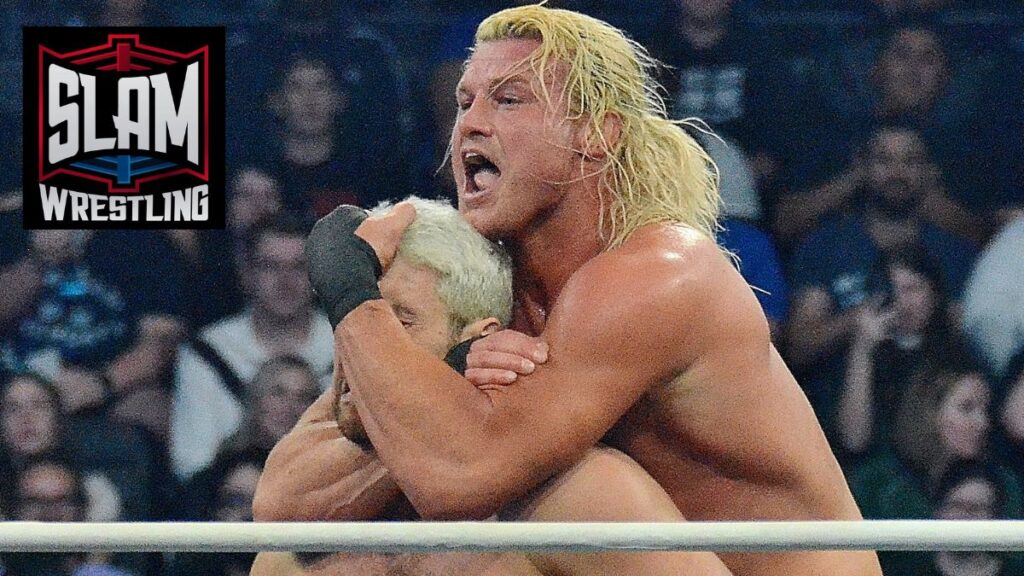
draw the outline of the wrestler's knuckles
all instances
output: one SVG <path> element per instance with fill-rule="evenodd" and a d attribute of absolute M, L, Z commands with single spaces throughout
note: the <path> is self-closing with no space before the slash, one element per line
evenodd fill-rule
<path fill-rule="evenodd" d="M 368 218 L 361 223 L 355 230 L 355 234 L 367 242 L 374 250 L 384 271 L 390 266 L 398 249 L 404 230 L 415 220 L 416 212 L 414 206 L 410 203 L 403 202 L 396 205 L 393 209 L 383 216 Z"/>

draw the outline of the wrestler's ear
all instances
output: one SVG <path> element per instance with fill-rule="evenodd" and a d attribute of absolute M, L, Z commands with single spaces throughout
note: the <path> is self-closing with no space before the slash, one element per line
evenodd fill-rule
<path fill-rule="evenodd" d="M 601 124 L 599 132 L 589 120 L 581 124 L 577 133 L 577 149 L 582 153 L 584 160 L 604 160 L 608 156 L 608 151 L 614 149 L 621 136 L 622 124 L 621 117 L 614 113 L 608 113 Z"/>
<path fill-rule="evenodd" d="M 502 328 L 501 322 L 495 318 L 491 317 L 476 321 L 466 326 L 460 335 L 460 342 L 465 341 L 480 336 L 486 336 L 498 331 Z"/>

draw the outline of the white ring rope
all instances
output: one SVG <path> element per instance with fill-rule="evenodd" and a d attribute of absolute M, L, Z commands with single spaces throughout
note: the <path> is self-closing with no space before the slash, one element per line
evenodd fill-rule
<path fill-rule="evenodd" d="M 624 523 L 415 522 L 319 523 L 74 523 L 0 522 L 0 552 L 136 551 L 247 552 L 265 550 L 319 552 L 383 552 L 508 551 L 691 550 L 730 551 L 833 550 L 875 549 L 879 550 L 1024 551 L 1024 521 L 952 521 L 906 520 L 898 521 Z"/>

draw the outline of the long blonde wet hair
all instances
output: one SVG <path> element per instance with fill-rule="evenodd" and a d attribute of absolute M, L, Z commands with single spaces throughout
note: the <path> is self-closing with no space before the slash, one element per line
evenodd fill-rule
<path fill-rule="evenodd" d="M 719 209 L 718 172 L 709 155 L 682 127 L 687 126 L 706 132 L 706 127 L 697 120 L 668 120 L 665 105 L 652 75 L 657 63 L 644 48 L 617 29 L 599 20 L 579 13 L 537 5 L 529 5 L 500 11 L 485 19 L 476 30 L 475 43 L 512 39 L 539 40 L 541 46 L 525 61 L 540 80 L 542 98 L 551 106 L 549 66 L 560 63 L 566 66 L 564 91 L 561 95 L 568 104 L 570 121 L 582 120 L 589 124 L 588 138 L 592 138 L 609 160 L 601 170 L 600 192 L 610 191 L 610 202 L 602 198 L 602 230 L 609 249 L 619 245 L 633 232 L 644 225 L 657 222 L 680 223 L 696 229 L 711 238 L 715 238 Z M 604 128 L 609 120 L 619 122 L 619 137 L 612 143 L 605 138 Z"/>

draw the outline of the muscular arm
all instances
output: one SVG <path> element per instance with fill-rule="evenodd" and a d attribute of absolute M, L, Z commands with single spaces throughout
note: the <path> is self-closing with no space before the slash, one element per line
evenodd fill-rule
<path fill-rule="evenodd" d="M 348 440 L 339 431 L 334 409 L 339 396 L 333 388 L 320 396 L 306 411 L 292 430 L 272 450 L 258 484 L 253 506 L 255 521 L 366 520 L 382 516 L 387 508 L 400 496 L 400 491 L 377 456 Z"/>
<path fill-rule="evenodd" d="M 366 302 L 346 317 L 336 332 L 348 381 L 365 428 L 376 449 L 417 511 L 426 518 L 484 518 L 575 462 L 608 431 L 650 386 L 683 371 L 702 347 L 702 336 L 688 329 L 686 319 L 701 314 L 696 309 L 715 287 L 694 289 L 712 260 L 713 274 L 729 274 L 734 284 L 745 286 L 716 248 L 707 244 L 689 247 L 686 253 L 671 253 L 656 246 L 651 250 L 606 254 L 590 262 L 569 281 L 551 312 L 543 336 L 550 346 L 550 361 L 510 386 L 479 390 L 449 368 L 413 345 L 384 301 Z M 645 270 L 645 282 L 635 283 L 637 267 Z"/>

